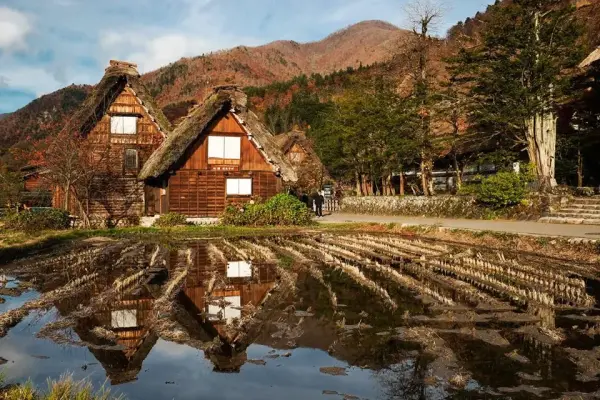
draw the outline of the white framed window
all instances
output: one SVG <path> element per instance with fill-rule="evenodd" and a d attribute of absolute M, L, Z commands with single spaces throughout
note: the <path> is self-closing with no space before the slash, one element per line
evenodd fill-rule
<path fill-rule="evenodd" d="M 226 184 L 226 191 L 227 195 L 237 195 L 248 196 L 252 195 L 252 178 L 228 178 Z"/>
<path fill-rule="evenodd" d="M 241 137 L 208 136 L 208 158 L 233 159 L 240 159 L 241 153 Z"/>
<path fill-rule="evenodd" d="M 241 318 L 241 296 L 226 296 L 222 298 L 226 305 L 222 307 L 218 305 L 209 304 L 208 308 L 209 320 L 214 321 L 226 321 L 227 323 L 231 323 L 233 319 L 237 319 Z"/>
<path fill-rule="evenodd" d="M 138 326 L 137 321 L 137 312 L 136 308 L 131 310 L 119 310 L 111 312 L 111 328 L 133 328 Z"/>
<path fill-rule="evenodd" d="M 112 116 L 110 121 L 111 123 L 111 134 L 137 134 L 137 116 Z"/>
<path fill-rule="evenodd" d="M 241 278 L 252 277 L 252 267 L 250 262 L 246 261 L 229 261 L 227 267 L 227 278 Z"/>

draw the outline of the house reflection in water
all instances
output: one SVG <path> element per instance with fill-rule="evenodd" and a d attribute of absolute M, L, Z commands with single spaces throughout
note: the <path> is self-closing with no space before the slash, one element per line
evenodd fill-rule
<path fill-rule="evenodd" d="M 276 282 L 277 276 L 273 269 L 267 265 L 254 264 L 246 260 L 236 260 L 216 265 L 210 263 L 206 241 L 189 245 L 195 253 L 194 264 L 186 277 L 183 289 L 177 300 L 182 304 L 186 314 L 177 318 L 187 320 L 182 325 L 193 339 L 200 342 L 211 343 L 218 336 L 224 345 L 219 349 L 204 353 L 219 372 L 237 372 L 246 360 L 245 351 L 235 352 L 229 344 L 237 330 L 244 328 L 238 324 L 249 313 L 253 306 L 260 305 Z M 173 250 L 164 271 L 153 271 L 152 277 L 130 292 L 123 294 L 90 317 L 79 319 L 74 329 L 81 340 L 89 344 L 88 349 L 102 365 L 112 386 L 135 380 L 142 368 L 142 364 L 158 340 L 158 335 L 147 325 L 156 300 L 160 295 L 170 275 L 177 266 L 178 250 Z M 86 306 L 90 299 L 111 287 L 115 277 L 106 275 L 101 278 L 94 292 L 57 304 L 57 309 L 65 316 L 75 311 L 82 305 Z"/>
<path fill-rule="evenodd" d="M 117 385 L 135 380 L 142 367 L 143 362 L 159 338 L 147 325 L 147 321 L 153 307 L 155 299 L 145 286 L 141 286 L 131 293 L 123 294 L 100 311 L 89 317 L 79 319 L 74 329 L 81 340 L 89 344 L 88 349 L 101 364 L 106 371 L 107 377 L 112 385 Z M 112 278 L 106 277 L 106 282 L 97 286 L 93 293 L 89 293 L 85 296 L 89 298 L 101 293 L 112 285 Z M 57 307 L 64 316 L 71 312 L 69 305 L 78 303 L 70 302 L 58 304 Z"/>
<path fill-rule="evenodd" d="M 233 341 L 236 332 L 240 331 L 243 327 L 238 324 L 251 313 L 254 306 L 260 305 L 273 287 L 277 279 L 277 274 L 270 265 L 253 263 L 246 260 L 235 260 L 219 265 L 211 265 L 206 244 L 197 244 L 194 248 L 196 257 L 195 266 L 188 275 L 180 297 L 183 304 L 191 317 L 195 319 L 211 340 L 218 336 L 225 345 L 218 351 L 213 351 L 204 354 L 215 364 L 215 371 L 226 372 L 237 372 L 246 360 L 245 352 L 235 352 L 229 344 Z"/>

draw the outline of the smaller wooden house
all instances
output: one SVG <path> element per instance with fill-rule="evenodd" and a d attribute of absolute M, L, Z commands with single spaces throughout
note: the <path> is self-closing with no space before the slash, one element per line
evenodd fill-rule
<path fill-rule="evenodd" d="M 298 178 L 291 163 L 274 141 L 274 137 L 259 120 L 257 116 L 247 108 L 247 95 L 233 85 L 217 88 L 179 124 L 144 165 L 139 175 L 140 180 L 155 188 L 153 196 L 147 197 L 147 215 L 175 212 L 191 217 L 218 217 L 229 203 L 242 203 L 257 199 L 267 199 L 282 191 L 285 185 L 293 184 Z"/>
<path fill-rule="evenodd" d="M 110 219 L 116 223 L 124 219 L 140 217 L 146 214 L 147 192 L 143 182 L 137 178 L 141 167 L 164 140 L 171 129 L 171 125 L 141 80 L 136 64 L 112 60 L 102 79 L 95 87 L 78 111 L 62 130 L 69 135 L 79 135 L 89 141 L 90 157 L 95 157 L 97 161 L 95 181 L 90 193 L 88 214 L 96 218 Z M 82 205 L 74 202 L 72 197 L 67 201 L 63 188 L 56 188 L 53 198 L 53 207 L 67 208 L 74 214 L 79 214 Z"/>
<path fill-rule="evenodd" d="M 318 156 L 315 151 L 312 142 L 303 131 L 297 130 L 275 136 L 275 141 L 287 159 L 292 165 L 298 178 L 295 186 L 300 189 L 305 191 L 320 190 L 325 182 L 330 179 L 330 175 Z"/>

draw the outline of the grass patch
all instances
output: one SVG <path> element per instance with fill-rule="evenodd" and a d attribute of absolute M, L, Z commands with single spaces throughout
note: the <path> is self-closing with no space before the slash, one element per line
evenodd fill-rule
<path fill-rule="evenodd" d="M 113 396 L 109 390 L 102 386 L 99 390 L 94 390 L 91 383 L 87 381 L 74 381 L 71 375 L 66 375 L 57 380 L 48 380 L 48 388 L 45 390 L 38 390 L 30 381 L 22 385 L 12 386 L 6 389 L 0 394 L 0 398 L 6 400 L 125 400 L 125 396 Z"/>

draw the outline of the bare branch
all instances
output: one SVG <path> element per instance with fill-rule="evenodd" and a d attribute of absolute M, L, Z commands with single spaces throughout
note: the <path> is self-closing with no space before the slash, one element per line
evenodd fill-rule
<path fill-rule="evenodd" d="M 404 9 L 408 23 L 415 34 L 426 36 L 432 33 L 437 33 L 439 26 L 444 15 L 448 11 L 447 3 L 443 0 L 413 0 L 404 7 Z"/>

